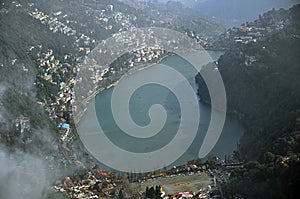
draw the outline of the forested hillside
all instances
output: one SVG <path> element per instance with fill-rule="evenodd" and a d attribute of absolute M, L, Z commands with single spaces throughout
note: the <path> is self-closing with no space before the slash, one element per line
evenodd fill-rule
<path fill-rule="evenodd" d="M 280 30 L 275 31 L 270 35 L 256 42 L 251 42 L 247 44 L 234 44 L 218 61 L 218 68 L 222 76 L 225 86 L 229 112 L 238 115 L 240 119 L 246 127 L 246 131 L 240 142 L 239 148 L 234 158 L 248 162 L 244 168 L 235 170 L 231 175 L 231 179 L 224 187 L 225 192 L 229 195 L 240 194 L 248 198 L 294 198 L 299 191 L 295 184 L 299 184 L 300 176 L 299 170 L 300 166 L 300 159 L 299 155 L 300 149 L 300 105 L 299 101 L 300 97 L 300 56 L 299 58 L 300 50 L 300 6 L 298 5 L 291 8 L 293 15 L 290 25 Z M 199 74 L 196 78 L 199 85 L 199 94 L 202 100 L 209 103 L 209 96 L 205 84 Z M 208 65 L 204 70 L 211 70 Z"/>

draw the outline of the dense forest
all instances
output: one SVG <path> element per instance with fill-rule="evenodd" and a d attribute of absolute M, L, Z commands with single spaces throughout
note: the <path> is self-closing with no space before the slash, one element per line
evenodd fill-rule
<path fill-rule="evenodd" d="M 299 80 L 300 76 L 300 36 L 300 14 L 299 16 L 300 4 L 291 8 L 293 15 L 290 25 L 257 42 L 251 42 L 248 44 L 234 44 L 218 61 L 218 68 L 222 76 L 225 86 L 229 112 L 238 115 L 240 119 L 246 127 L 246 131 L 241 140 L 237 153 L 235 154 L 237 158 L 246 162 L 244 168 L 236 169 L 232 174 L 229 181 L 224 186 L 224 192 L 229 196 L 237 195 L 239 194 L 247 198 L 295 198 L 299 192 L 296 185 L 300 183 L 300 175 L 299 171 L 300 165 L 300 139 L 300 84 Z M 199 86 L 198 92 L 202 101 L 209 103 L 210 100 L 208 92 L 204 82 L 200 75 L 197 75 L 196 80 Z M 208 65 L 202 70 L 211 70 Z"/>

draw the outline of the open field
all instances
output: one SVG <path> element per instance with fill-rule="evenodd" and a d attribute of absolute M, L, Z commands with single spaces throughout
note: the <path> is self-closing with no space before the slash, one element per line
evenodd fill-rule
<path fill-rule="evenodd" d="M 168 194 L 172 194 L 176 192 L 190 191 L 197 192 L 201 189 L 207 188 L 207 187 L 212 181 L 212 177 L 210 177 L 208 173 L 203 172 L 201 173 L 196 173 L 192 175 L 188 176 L 184 176 L 182 175 L 169 177 L 171 176 L 158 178 L 152 180 L 148 180 L 142 183 L 139 183 L 140 187 L 142 190 L 140 191 L 145 191 L 147 186 L 149 187 L 158 185 L 162 185 L 163 187 L 163 191 L 165 191 L 167 195 Z"/>

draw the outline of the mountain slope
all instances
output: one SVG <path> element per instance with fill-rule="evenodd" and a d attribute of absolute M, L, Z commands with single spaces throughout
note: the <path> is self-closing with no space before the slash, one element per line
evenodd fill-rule
<path fill-rule="evenodd" d="M 95 166 L 94 160 L 89 156 L 80 143 L 73 142 L 77 135 L 72 116 L 72 99 L 78 66 L 98 43 L 116 33 L 134 28 L 153 26 L 172 28 L 182 32 L 190 31 L 166 22 L 154 19 L 140 11 L 118 1 L 110 0 L 72 0 L 68 1 L 56 0 L 24 0 L 20 1 L 0 0 L 0 171 L 0 198 L 13 198 L 36 199 L 51 198 L 47 193 L 50 186 L 58 179 L 62 183 L 65 176 L 78 175 L 77 170 L 87 173 L 87 170 L 91 171 Z M 24 183 L 16 186 L 16 181 Z M 62 124 L 70 128 L 62 128 Z M 52 198 L 59 198 L 55 194 Z M 38 180 L 39 186 L 35 186 Z M 82 180 L 87 178 L 83 175 Z"/>
<path fill-rule="evenodd" d="M 171 27 L 175 27 L 176 30 L 181 31 L 183 30 L 188 32 L 191 31 L 200 36 L 205 38 L 210 37 L 214 37 L 225 31 L 225 24 L 221 20 L 217 20 L 196 10 L 189 8 L 179 1 L 169 1 L 165 3 L 151 2 L 146 2 L 135 0 L 123 0 L 122 2 L 134 7 L 158 21 L 164 22 L 164 26 Z"/>
<path fill-rule="evenodd" d="M 234 157 L 247 162 L 244 168 L 233 171 L 231 176 L 229 182 L 224 185 L 224 190 L 227 195 L 231 196 L 235 194 L 240 194 L 247 198 L 293 198 L 300 194 L 295 184 L 299 183 L 300 147 L 300 85 L 299 81 L 300 75 L 299 59 L 300 47 L 300 31 L 299 16 L 300 4 L 290 9 L 295 15 L 289 26 L 275 32 L 270 36 L 255 42 L 251 42 L 247 44 L 234 44 L 218 61 L 218 68 L 222 76 L 225 86 L 229 111 L 238 115 L 246 127 L 246 131 L 241 140 L 239 148 Z M 199 93 L 202 100 L 209 102 L 209 95 L 202 79 L 198 74 L 197 79 L 199 86 Z M 211 70 L 207 66 L 205 70 Z"/>

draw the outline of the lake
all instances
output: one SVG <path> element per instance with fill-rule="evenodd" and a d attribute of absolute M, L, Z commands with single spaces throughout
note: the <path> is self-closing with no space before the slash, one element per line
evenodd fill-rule
<path fill-rule="evenodd" d="M 111 108 L 111 99 L 114 88 L 107 89 L 100 93 L 95 98 L 94 103 L 90 103 L 88 107 L 85 115 L 80 122 L 79 132 L 87 131 L 95 124 L 90 124 L 96 120 L 92 120 L 92 110 L 96 110 L 97 119 L 106 136 L 111 142 L 124 150 L 136 153 L 148 153 L 157 150 L 170 143 L 175 136 L 180 125 L 182 112 L 177 98 L 169 89 L 163 86 L 154 83 L 139 87 L 131 96 L 129 103 L 129 109 L 132 120 L 139 126 L 146 126 L 150 123 L 149 110 L 153 104 L 159 104 L 163 106 L 166 112 L 167 116 L 166 120 L 162 128 L 158 126 L 153 125 L 153 131 L 161 130 L 152 136 L 145 138 L 134 137 L 123 132 L 120 127 L 116 124 Z M 240 139 L 244 132 L 244 128 L 236 117 L 232 115 L 227 115 L 222 133 L 217 143 L 208 155 L 214 155 L 224 159 L 224 155 L 230 155 L 235 150 Z M 210 106 L 199 102 L 200 116 L 200 121 L 197 134 L 195 138 L 185 153 L 169 166 L 184 164 L 189 160 L 196 159 L 201 145 L 209 125 L 211 113 Z M 180 56 L 175 55 L 164 58 L 161 63 L 171 67 L 176 70 L 185 77 L 193 89 L 196 94 L 197 86 L 195 79 L 197 72 L 189 63 Z M 134 82 L 138 82 L 146 76 L 151 76 L 156 75 L 160 72 L 158 64 L 124 77 L 119 83 L 129 80 Z M 207 51 L 213 60 L 217 60 L 223 52 Z M 182 127 L 187 134 L 191 131 L 191 125 L 187 125 Z M 203 58 L 203 65 L 209 61 Z M 117 114 L 124 113 L 121 108 Z M 94 143 L 102 145 L 99 140 Z M 190 53 L 186 56 L 193 56 L 193 53 Z M 115 100 L 124 100 L 122 97 Z M 186 142 L 183 138 L 182 143 Z M 127 91 L 123 90 L 125 95 Z"/>

